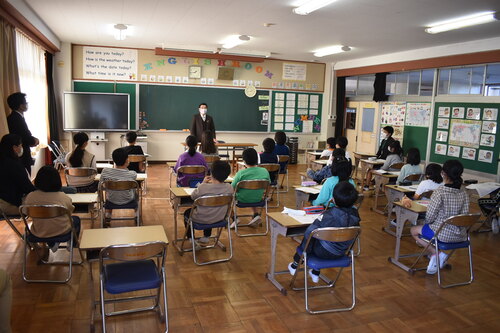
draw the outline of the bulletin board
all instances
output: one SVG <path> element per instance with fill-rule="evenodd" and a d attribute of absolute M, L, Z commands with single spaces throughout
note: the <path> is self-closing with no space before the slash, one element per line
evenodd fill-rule
<path fill-rule="evenodd" d="M 317 133 L 321 132 L 322 94 L 293 91 L 273 91 L 271 119 L 271 131 L 278 131 L 308 133 Z"/>
<path fill-rule="evenodd" d="M 433 134 L 430 159 L 433 162 L 442 163 L 449 159 L 459 159 L 465 168 L 482 172 L 493 174 L 497 173 L 500 148 L 499 138 L 497 134 L 499 117 L 500 103 L 435 103 Z"/>

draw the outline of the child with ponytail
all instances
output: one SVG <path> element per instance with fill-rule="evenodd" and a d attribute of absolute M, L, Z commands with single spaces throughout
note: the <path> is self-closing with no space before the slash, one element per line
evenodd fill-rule
<path fill-rule="evenodd" d="M 411 234 L 419 245 L 426 246 L 426 242 L 419 238 L 419 234 L 430 240 L 446 219 L 454 215 L 465 214 L 469 213 L 469 197 L 461 187 L 463 181 L 461 177 L 463 172 L 463 165 L 457 160 L 448 160 L 443 164 L 442 173 L 442 177 L 444 181 L 444 185 L 435 189 L 431 197 L 431 201 L 428 206 L 424 225 L 415 226 L 411 228 Z M 465 241 L 467 237 L 465 228 L 449 225 L 445 225 L 438 236 L 438 240 L 444 242 L 460 242 Z M 433 246 L 429 246 L 428 250 L 431 256 L 427 271 L 428 274 L 435 274 L 437 270 L 436 250 Z M 441 269 L 445 264 L 448 256 L 444 251 L 440 251 L 439 256 Z"/>
<path fill-rule="evenodd" d="M 186 139 L 186 144 L 189 150 L 180 155 L 174 168 L 174 170 L 177 174 L 177 185 L 182 187 L 186 187 L 190 186 L 190 180 L 194 178 L 202 180 L 205 176 L 205 174 L 187 174 L 185 175 L 176 171 L 182 166 L 191 165 L 201 165 L 205 166 L 208 171 L 208 165 L 203 155 L 197 152 L 197 140 L 195 136 L 189 135 Z"/>
<path fill-rule="evenodd" d="M 67 155 L 65 161 L 67 167 L 78 168 L 83 167 L 96 168 L 96 157 L 85 149 L 88 144 L 89 138 L 87 134 L 83 132 L 78 132 L 73 137 L 73 139 L 75 146 L 74 150 Z M 67 179 L 68 186 L 75 187 L 78 193 L 92 193 L 97 191 L 98 183 L 94 178 L 94 176 L 84 177 L 68 176 Z"/>

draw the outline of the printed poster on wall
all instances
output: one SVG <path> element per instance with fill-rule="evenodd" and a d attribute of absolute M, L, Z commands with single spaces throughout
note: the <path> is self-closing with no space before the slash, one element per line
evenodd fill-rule
<path fill-rule="evenodd" d="M 83 78 L 88 79 L 115 80 L 122 80 L 137 81 L 137 69 L 138 51 L 133 49 L 106 48 L 100 47 L 93 47 L 85 46 L 83 49 Z"/>
<path fill-rule="evenodd" d="M 429 125 L 431 109 L 431 103 L 406 103 L 406 118 L 405 125 L 409 126 L 422 127 L 428 127 Z"/>
<path fill-rule="evenodd" d="M 282 79 L 285 80 L 304 81 L 306 80 L 307 66 L 306 64 L 283 63 L 283 70 Z"/>
<path fill-rule="evenodd" d="M 451 121 L 449 137 L 449 144 L 453 145 L 457 145 L 467 147 L 478 148 L 480 140 L 481 132 L 481 121 L 467 120 L 452 119 Z"/>

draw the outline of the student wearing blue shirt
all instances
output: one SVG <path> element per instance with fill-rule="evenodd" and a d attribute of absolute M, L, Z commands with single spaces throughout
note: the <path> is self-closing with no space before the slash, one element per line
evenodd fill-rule
<path fill-rule="evenodd" d="M 260 153 L 259 156 L 259 164 L 277 164 L 279 161 L 278 157 L 274 152 L 275 146 L 275 142 L 274 140 L 270 138 L 265 138 L 262 144 L 264 149 L 264 152 Z M 270 172 L 271 183 L 275 183 L 277 179 L 277 172 Z"/>
<path fill-rule="evenodd" d="M 397 183 L 399 184 L 404 181 L 407 176 L 415 174 L 422 174 L 422 170 L 420 166 L 420 160 L 421 162 L 420 154 L 419 150 L 416 148 L 411 148 L 408 150 L 407 157 L 407 164 L 405 164 L 402 168 L 400 173 L 397 179 Z"/>
<path fill-rule="evenodd" d="M 273 152 L 277 155 L 284 155 L 289 156 L 290 152 L 289 147 L 285 145 L 287 138 L 285 132 L 279 131 L 275 133 L 275 139 L 276 145 Z M 286 167 L 288 162 L 281 162 L 280 165 L 280 173 L 284 173 L 286 171 Z"/>
<path fill-rule="evenodd" d="M 339 162 L 334 162 L 332 165 L 332 177 L 329 177 L 325 182 L 317 198 L 311 202 L 314 205 L 322 205 L 326 207 L 332 198 L 334 189 L 337 184 L 342 181 L 348 181 L 351 185 L 356 186 L 354 182 L 350 177 L 352 169 L 352 164 L 348 161 L 344 160 Z"/>

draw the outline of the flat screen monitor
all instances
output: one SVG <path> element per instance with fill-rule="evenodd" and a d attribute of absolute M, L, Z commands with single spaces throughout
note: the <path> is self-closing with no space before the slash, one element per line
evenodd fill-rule
<path fill-rule="evenodd" d="M 64 92 L 64 130 L 71 131 L 125 131 L 129 129 L 129 94 L 103 93 L 69 92 Z"/>

